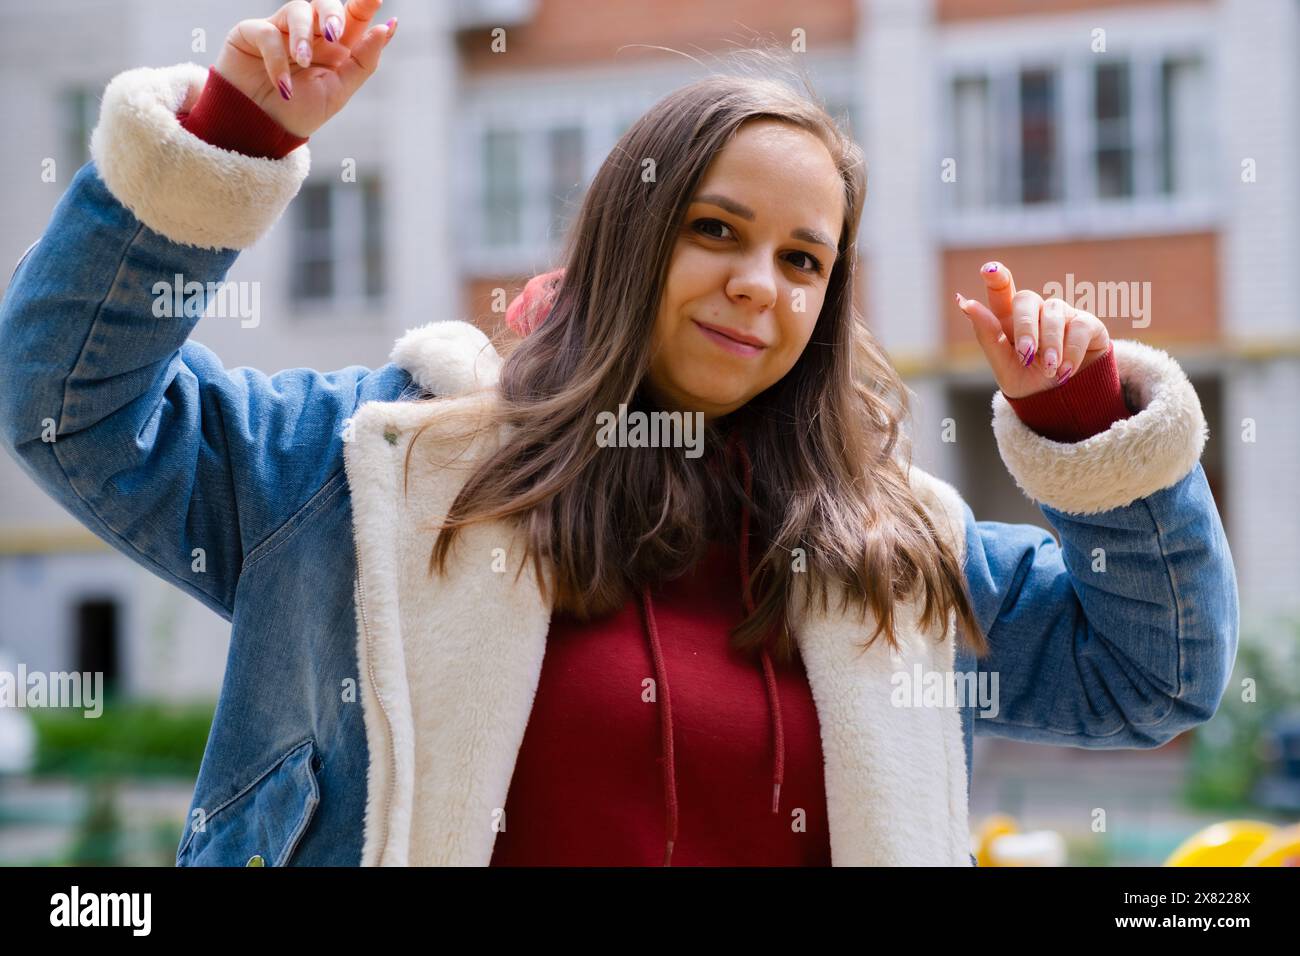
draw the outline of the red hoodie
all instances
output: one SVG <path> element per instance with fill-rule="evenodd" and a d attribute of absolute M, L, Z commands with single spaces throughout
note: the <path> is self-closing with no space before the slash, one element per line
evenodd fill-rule
<path fill-rule="evenodd" d="M 715 541 L 701 562 L 681 577 L 644 590 L 616 613 L 585 624 L 560 611 L 552 617 L 540 679 L 509 789 L 503 831 L 497 835 L 491 865 L 721 865 L 826 866 L 831 863 L 819 722 L 801 660 L 777 668 L 765 648 L 756 660 L 729 649 L 728 634 L 751 610 L 748 502 L 740 503 L 738 544 Z M 1008 402 L 1026 425 L 1054 441 L 1077 442 L 1132 414 L 1124 403 L 1113 349 L 1059 387 Z M 177 114 L 183 127 L 213 145 L 265 158 L 280 158 L 307 140 L 292 135 L 213 70 L 192 112 Z M 511 324 L 523 335 L 546 317 L 546 298 L 557 286 L 554 273 L 536 277 L 510 309 Z M 728 464 L 741 470 L 747 496 L 752 490 L 752 471 L 744 440 L 734 433 L 727 447 Z"/>
<path fill-rule="evenodd" d="M 586 624 L 562 612 L 553 615 L 539 686 L 508 794 L 505 830 L 497 835 L 491 865 L 730 865 L 829 866 L 830 852 L 818 717 L 801 661 L 777 668 L 766 648 L 755 658 L 730 649 L 727 634 L 754 609 L 749 586 L 749 510 L 747 500 L 740 505 L 738 544 L 713 541 L 706 556 L 683 577 L 644 590 L 616 613 Z M 733 433 L 727 458 L 742 470 L 747 497 L 752 494 L 752 473 L 745 443 Z"/>

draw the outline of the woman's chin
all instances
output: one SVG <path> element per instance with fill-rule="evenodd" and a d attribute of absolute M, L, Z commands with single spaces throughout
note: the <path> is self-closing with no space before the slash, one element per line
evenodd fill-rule
<path fill-rule="evenodd" d="M 720 417 L 733 411 L 744 405 L 750 394 L 745 383 L 729 381 L 728 376 L 719 376 L 719 370 L 715 367 L 701 369 L 699 373 L 677 378 L 672 389 L 665 390 L 673 399 L 669 401 L 656 401 L 660 408 L 676 411 L 701 411 L 707 418 Z M 651 385 L 649 390 L 652 398 L 666 399 L 668 395 Z"/>

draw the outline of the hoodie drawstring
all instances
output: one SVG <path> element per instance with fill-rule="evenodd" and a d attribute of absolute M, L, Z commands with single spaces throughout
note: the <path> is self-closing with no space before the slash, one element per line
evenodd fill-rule
<path fill-rule="evenodd" d="M 667 821 L 667 833 L 664 866 L 670 866 L 678 828 L 678 804 L 676 788 L 671 707 L 669 689 L 649 585 L 644 585 L 641 592 L 644 622 L 655 670 L 656 695 L 662 695 L 661 720 L 661 740 Z M 727 443 L 728 455 L 735 448 L 739 451 L 743 470 L 745 499 L 742 503 L 739 550 L 739 559 L 744 607 L 747 615 L 753 615 L 754 604 L 750 588 L 748 552 L 750 516 L 749 500 L 752 496 L 752 467 L 745 444 L 738 431 L 732 431 Z M 772 813 L 779 813 L 781 783 L 784 773 L 784 737 L 780 701 L 775 671 L 765 643 L 761 648 L 761 660 L 764 674 L 775 743 L 772 798 Z"/>

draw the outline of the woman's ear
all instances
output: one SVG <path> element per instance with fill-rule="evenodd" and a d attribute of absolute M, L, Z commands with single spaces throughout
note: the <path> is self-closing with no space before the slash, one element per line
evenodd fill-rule
<path fill-rule="evenodd" d="M 514 298 L 508 307 L 505 319 L 510 328 L 521 337 L 526 337 L 545 320 L 550 311 L 564 275 L 565 269 L 561 268 L 535 276 L 528 281 L 520 294 Z"/>

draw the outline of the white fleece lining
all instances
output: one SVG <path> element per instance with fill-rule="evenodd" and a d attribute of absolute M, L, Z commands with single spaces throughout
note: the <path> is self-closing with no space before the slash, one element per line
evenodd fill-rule
<path fill-rule="evenodd" d="M 449 556 L 447 576 L 428 578 L 426 568 L 434 532 L 469 473 L 500 442 L 500 436 L 468 436 L 496 398 L 492 389 L 433 402 L 366 403 L 353 418 L 354 438 L 344 447 L 367 615 L 358 614 L 358 649 L 364 718 L 370 750 L 363 865 L 489 865 L 496 831 L 540 676 L 551 615 L 530 566 L 514 580 L 523 537 L 501 522 L 469 528 Z M 879 641 L 864 655 L 857 649 L 875 623 L 839 613 L 839 595 L 833 591 L 826 611 L 805 608 L 798 594 L 790 613 L 820 720 L 833 865 L 970 865 L 965 758 L 959 707 L 895 707 L 891 701 L 897 671 L 952 672 L 954 643 L 920 631 L 916 604 L 900 607 L 898 656 Z M 433 393 L 455 397 L 458 384 L 492 385 L 472 368 L 483 360 L 481 333 L 466 323 L 438 323 L 405 335 L 395 353 L 412 362 L 406 371 Z M 962 500 L 954 488 L 913 467 L 910 483 L 960 557 L 964 549 Z M 427 426 L 411 456 L 409 495 L 402 495 L 401 469 L 416 428 Z M 457 368 L 453 355 L 471 364 Z"/>
<path fill-rule="evenodd" d="M 208 70 L 192 62 L 161 68 L 137 68 L 117 74 L 105 89 L 97 125 L 91 136 L 90 151 L 98 173 L 111 193 L 147 227 L 175 242 L 210 249 L 246 249 L 271 228 L 298 191 L 310 168 L 310 155 L 306 143 L 279 159 L 251 157 L 208 144 L 183 128 L 175 114 L 194 105 L 206 81 Z"/>
<path fill-rule="evenodd" d="M 497 381 L 503 361 L 485 334 L 472 324 L 454 320 L 433 322 L 409 330 L 398 339 L 388 359 L 411 373 L 416 384 L 437 395 L 463 395 L 480 388 L 491 386 Z"/>
<path fill-rule="evenodd" d="M 1122 507 L 1176 483 L 1188 474 L 1199 460 L 1209 433 L 1198 396 L 1180 366 L 1166 352 L 1134 340 L 1113 339 L 1116 365 L 1130 407 L 1138 410 L 1130 418 L 1116 421 L 1107 430 L 1076 443 L 1055 442 L 1036 433 L 1021 421 L 999 389 L 993 396 L 993 428 L 1001 457 L 1018 486 L 1031 499 L 1069 514 L 1091 514 Z"/>

